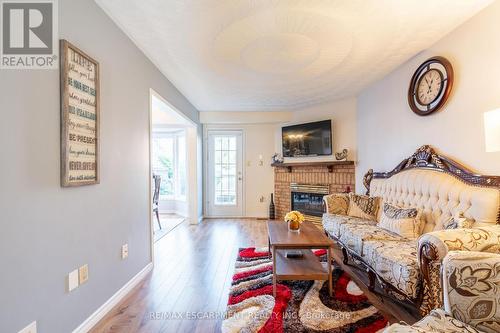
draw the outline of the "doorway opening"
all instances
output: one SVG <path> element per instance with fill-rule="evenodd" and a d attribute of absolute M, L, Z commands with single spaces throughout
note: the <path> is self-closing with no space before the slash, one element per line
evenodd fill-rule
<path fill-rule="evenodd" d="M 197 177 L 191 176 L 197 174 L 198 152 L 197 125 L 177 110 L 151 89 L 151 122 L 150 145 L 150 155 L 152 211 L 151 224 L 153 243 L 158 241 L 169 232 L 182 223 L 198 223 L 197 207 L 198 195 L 198 186 Z"/>

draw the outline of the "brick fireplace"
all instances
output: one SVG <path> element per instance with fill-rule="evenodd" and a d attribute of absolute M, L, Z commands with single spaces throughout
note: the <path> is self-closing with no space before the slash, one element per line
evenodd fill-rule
<path fill-rule="evenodd" d="M 295 202 L 296 207 L 302 207 L 303 210 L 310 210 L 305 207 L 313 207 L 318 205 L 318 198 L 326 193 L 344 192 L 349 188 L 352 192 L 355 188 L 355 169 L 353 161 L 345 161 L 341 162 L 328 162 L 294 163 L 274 164 L 274 189 L 275 199 L 276 219 L 282 220 L 287 212 L 292 210 L 292 202 Z M 317 213 L 310 212 L 306 215 L 306 219 L 317 223 L 321 220 Z M 313 195 L 317 187 L 317 195 Z"/>

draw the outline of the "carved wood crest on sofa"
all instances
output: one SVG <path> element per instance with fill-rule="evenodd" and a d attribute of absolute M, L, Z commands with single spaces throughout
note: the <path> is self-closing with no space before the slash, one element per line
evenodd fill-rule
<path fill-rule="evenodd" d="M 448 251 L 457 250 L 491 252 L 500 252 L 500 177 L 478 175 L 454 161 L 436 153 L 432 147 L 425 145 L 419 149 L 390 172 L 375 172 L 369 170 L 363 181 L 367 189 L 367 196 L 380 197 L 382 202 L 404 208 L 414 208 L 419 210 L 422 223 L 421 236 L 415 239 L 408 239 L 381 228 L 376 220 L 368 220 L 349 216 L 332 207 L 332 195 L 324 198 L 328 211 L 323 217 L 323 227 L 328 235 L 338 241 L 344 255 L 344 265 L 351 259 L 363 266 L 368 272 L 371 290 L 377 281 L 390 294 L 400 300 L 409 302 L 420 309 L 421 314 L 426 314 L 433 309 L 441 306 L 442 293 L 439 280 L 441 263 Z M 471 222 L 471 228 L 444 229 L 450 219 L 459 215 Z"/>

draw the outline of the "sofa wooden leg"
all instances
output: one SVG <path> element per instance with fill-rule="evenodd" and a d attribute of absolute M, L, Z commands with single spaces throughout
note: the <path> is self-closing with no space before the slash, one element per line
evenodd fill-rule
<path fill-rule="evenodd" d="M 348 264 L 348 260 L 349 260 L 347 251 L 343 246 L 342 248 L 343 260 L 343 264 L 347 265 Z"/>
<path fill-rule="evenodd" d="M 375 282 L 376 278 L 375 274 L 372 270 L 368 269 L 367 270 L 369 281 L 369 283 L 368 288 L 370 292 L 373 292 L 375 289 Z"/>

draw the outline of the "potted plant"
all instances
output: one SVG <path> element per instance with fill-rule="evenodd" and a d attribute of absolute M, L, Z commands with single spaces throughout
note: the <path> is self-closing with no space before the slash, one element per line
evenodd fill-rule
<path fill-rule="evenodd" d="M 298 211 L 292 211 L 288 213 L 287 213 L 285 217 L 285 222 L 287 222 L 289 231 L 294 232 L 299 232 L 301 223 L 303 223 L 305 219 L 304 215 Z"/>

